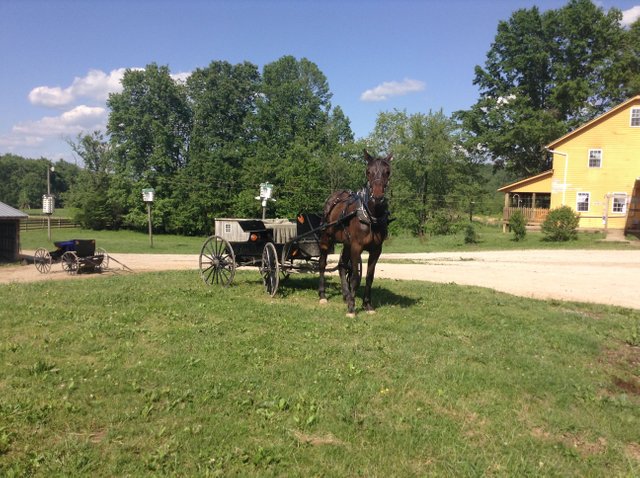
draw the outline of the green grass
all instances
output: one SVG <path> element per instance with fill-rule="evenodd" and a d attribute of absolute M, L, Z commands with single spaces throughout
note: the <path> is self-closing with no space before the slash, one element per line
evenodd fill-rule
<path fill-rule="evenodd" d="M 54 249 L 52 242 L 73 239 L 96 239 L 96 247 L 104 248 L 109 253 L 146 253 L 199 254 L 206 237 L 193 237 L 163 234 L 153 234 L 153 247 L 151 247 L 148 234 L 144 233 L 126 230 L 114 231 L 98 231 L 75 228 L 51 228 L 51 241 L 48 240 L 46 229 L 22 231 L 20 235 L 21 249 L 26 250 L 34 250 L 40 247 L 50 250 Z"/>
<path fill-rule="evenodd" d="M 580 232 L 577 240 L 564 242 L 547 242 L 540 232 L 529 231 L 523 241 L 513 241 L 513 234 L 502 233 L 501 226 L 476 223 L 476 229 L 479 234 L 479 242 L 475 244 L 464 244 L 464 232 L 445 236 L 428 236 L 421 238 L 406 235 L 391 237 L 383 245 L 383 252 L 396 253 L 455 251 L 501 250 L 544 249 L 628 249 L 633 246 L 624 243 L 602 242 L 603 237 L 602 233 Z M 162 234 L 154 234 L 152 249 L 147 233 L 130 231 L 98 231 L 79 229 L 60 229 L 52 228 L 52 241 L 64 240 L 76 238 L 96 238 L 96 245 L 112 253 L 198 253 L 206 237 L 191 237 Z M 46 229 L 25 231 L 21 232 L 21 245 L 23 250 L 33 250 L 39 247 L 51 248 L 52 244 L 48 241 Z"/>
<path fill-rule="evenodd" d="M 379 313 L 347 320 L 335 278 L 330 279 L 330 303 L 324 309 L 317 306 L 316 276 L 290 277 L 274 300 L 264 294 L 255 270 L 238 273 L 237 284 L 226 290 L 203 285 L 196 271 L 187 271 L 1 285 L 0 356 L 0 476 L 132 476 L 172 474 L 186 476 L 638 476 L 640 472 L 640 350 L 636 345 L 640 312 L 623 308 L 518 298 L 485 289 L 453 285 L 378 280 L 374 286 L 374 301 Z"/>

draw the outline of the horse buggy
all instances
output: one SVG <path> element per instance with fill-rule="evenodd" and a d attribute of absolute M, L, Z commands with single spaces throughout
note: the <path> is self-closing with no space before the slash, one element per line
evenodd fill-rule
<path fill-rule="evenodd" d="M 199 258 L 200 275 L 206 284 L 228 286 L 233 282 L 237 266 L 258 266 L 265 290 L 271 297 L 277 293 L 281 278 L 287 278 L 293 272 L 319 271 L 318 293 L 321 304 L 327 301 L 325 290 L 325 272 L 339 270 L 343 298 L 347 304 L 348 316 L 355 316 L 355 297 L 362 275 L 362 251 L 369 251 L 363 307 L 367 312 L 375 312 L 371 302 L 371 290 L 377 261 L 382 251 L 382 244 L 387 237 L 390 218 L 385 192 L 391 172 L 392 155 L 382 158 L 374 158 L 365 150 L 364 158 L 366 162 L 366 183 L 362 191 L 339 190 L 330 195 L 321 214 L 301 213 L 295 220 L 279 219 L 215 219 L 215 234 L 207 238 L 202 246 Z M 335 243 L 343 244 L 338 263 L 334 268 L 327 268 L 328 254 L 333 253 Z"/>
<path fill-rule="evenodd" d="M 233 282 L 237 268 L 247 266 L 255 266 L 259 268 L 265 291 L 271 296 L 276 295 L 281 280 L 288 278 L 291 273 L 319 272 L 320 244 L 320 235 L 327 227 L 335 224 L 325 225 L 321 223 L 321 215 L 313 213 L 300 213 L 295 220 L 283 219 L 253 219 L 221 218 L 215 220 L 215 234 L 206 239 L 201 249 L 199 260 L 199 267 L 202 278 L 206 284 L 228 286 Z M 338 269 L 337 265 L 326 270 L 332 272 Z M 328 248 L 327 253 L 333 253 L 333 245 Z"/>
<path fill-rule="evenodd" d="M 34 254 L 34 264 L 37 270 L 41 273 L 49 273 L 53 263 L 60 263 L 63 270 L 69 274 L 73 274 L 87 272 L 102 272 L 108 268 L 109 260 L 109 256 L 104 249 L 95 247 L 95 240 L 77 239 L 53 242 L 57 249 L 52 251 L 42 248 L 38 248 Z"/>

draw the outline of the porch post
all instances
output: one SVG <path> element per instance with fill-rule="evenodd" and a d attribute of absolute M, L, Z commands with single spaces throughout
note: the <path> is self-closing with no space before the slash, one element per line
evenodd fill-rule
<path fill-rule="evenodd" d="M 505 198 L 503 211 L 502 232 L 505 233 L 507 232 L 507 209 L 509 206 L 510 200 L 510 196 L 509 192 L 505 192 Z"/>

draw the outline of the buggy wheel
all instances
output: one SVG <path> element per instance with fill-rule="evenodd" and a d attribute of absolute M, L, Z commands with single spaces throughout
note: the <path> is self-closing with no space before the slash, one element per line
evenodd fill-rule
<path fill-rule="evenodd" d="M 97 248 L 95 254 L 96 252 L 96 256 L 102 256 L 102 260 L 98 259 L 99 263 L 96 264 L 97 270 L 98 268 L 101 272 L 108 269 L 109 261 L 109 256 L 106 250 L 102 248 Z"/>
<path fill-rule="evenodd" d="M 276 249 L 273 243 L 270 242 L 265 244 L 262 255 L 262 261 L 260 271 L 265 289 L 266 292 L 272 297 L 276 294 L 279 283 L 279 273 L 280 271 Z"/>
<path fill-rule="evenodd" d="M 71 251 L 67 251 L 62 255 L 61 260 L 63 270 L 69 274 L 77 274 L 79 267 L 79 260 L 75 252 Z"/>
<path fill-rule="evenodd" d="M 52 260 L 50 253 L 46 249 L 42 248 L 38 248 L 34 254 L 34 264 L 37 270 L 41 273 L 49 273 L 51 268 Z"/>
<path fill-rule="evenodd" d="M 235 261 L 235 255 L 233 249 L 228 241 L 218 236 L 210 236 L 204 243 L 201 249 L 199 260 L 199 267 L 202 279 L 207 285 L 219 284 L 225 287 L 229 286 L 234 279 L 236 266 Z"/>

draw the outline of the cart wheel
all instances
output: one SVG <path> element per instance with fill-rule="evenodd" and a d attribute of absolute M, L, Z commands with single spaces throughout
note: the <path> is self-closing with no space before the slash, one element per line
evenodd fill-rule
<path fill-rule="evenodd" d="M 279 283 L 279 271 L 280 271 L 276 249 L 273 243 L 270 242 L 264 245 L 260 270 L 266 292 L 272 297 L 276 294 Z"/>
<path fill-rule="evenodd" d="M 77 274 L 79 267 L 79 260 L 75 252 L 71 251 L 67 251 L 62 255 L 61 260 L 63 270 L 69 274 Z"/>
<path fill-rule="evenodd" d="M 201 250 L 199 258 L 199 267 L 203 281 L 209 285 L 220 284 L 224 287 L 230 286 L 234 278 L 236 266 L 235 261 L 235 255 L 233 249 L 228 241 L 218 236 L 210 236 L 204 243 Z"/>
<path fill-rule="evenodd" d="M 102 256 L 102 260 L 100 262 L 97 266 L 98 269 L 102 272 L 108 269 L 109 261 L 109 256 L 106 250 L 102 248 L 97 248 L 95 252 L 97 256 Z"/>
<path fill-rule="evenodd" d="M 34 254 L 34 264 L 37 270 L 41 273 L 49 273 L 51 268 L 52 260 L 50 253 L 46 249 L 42 248 L 38 248 Z"/>

